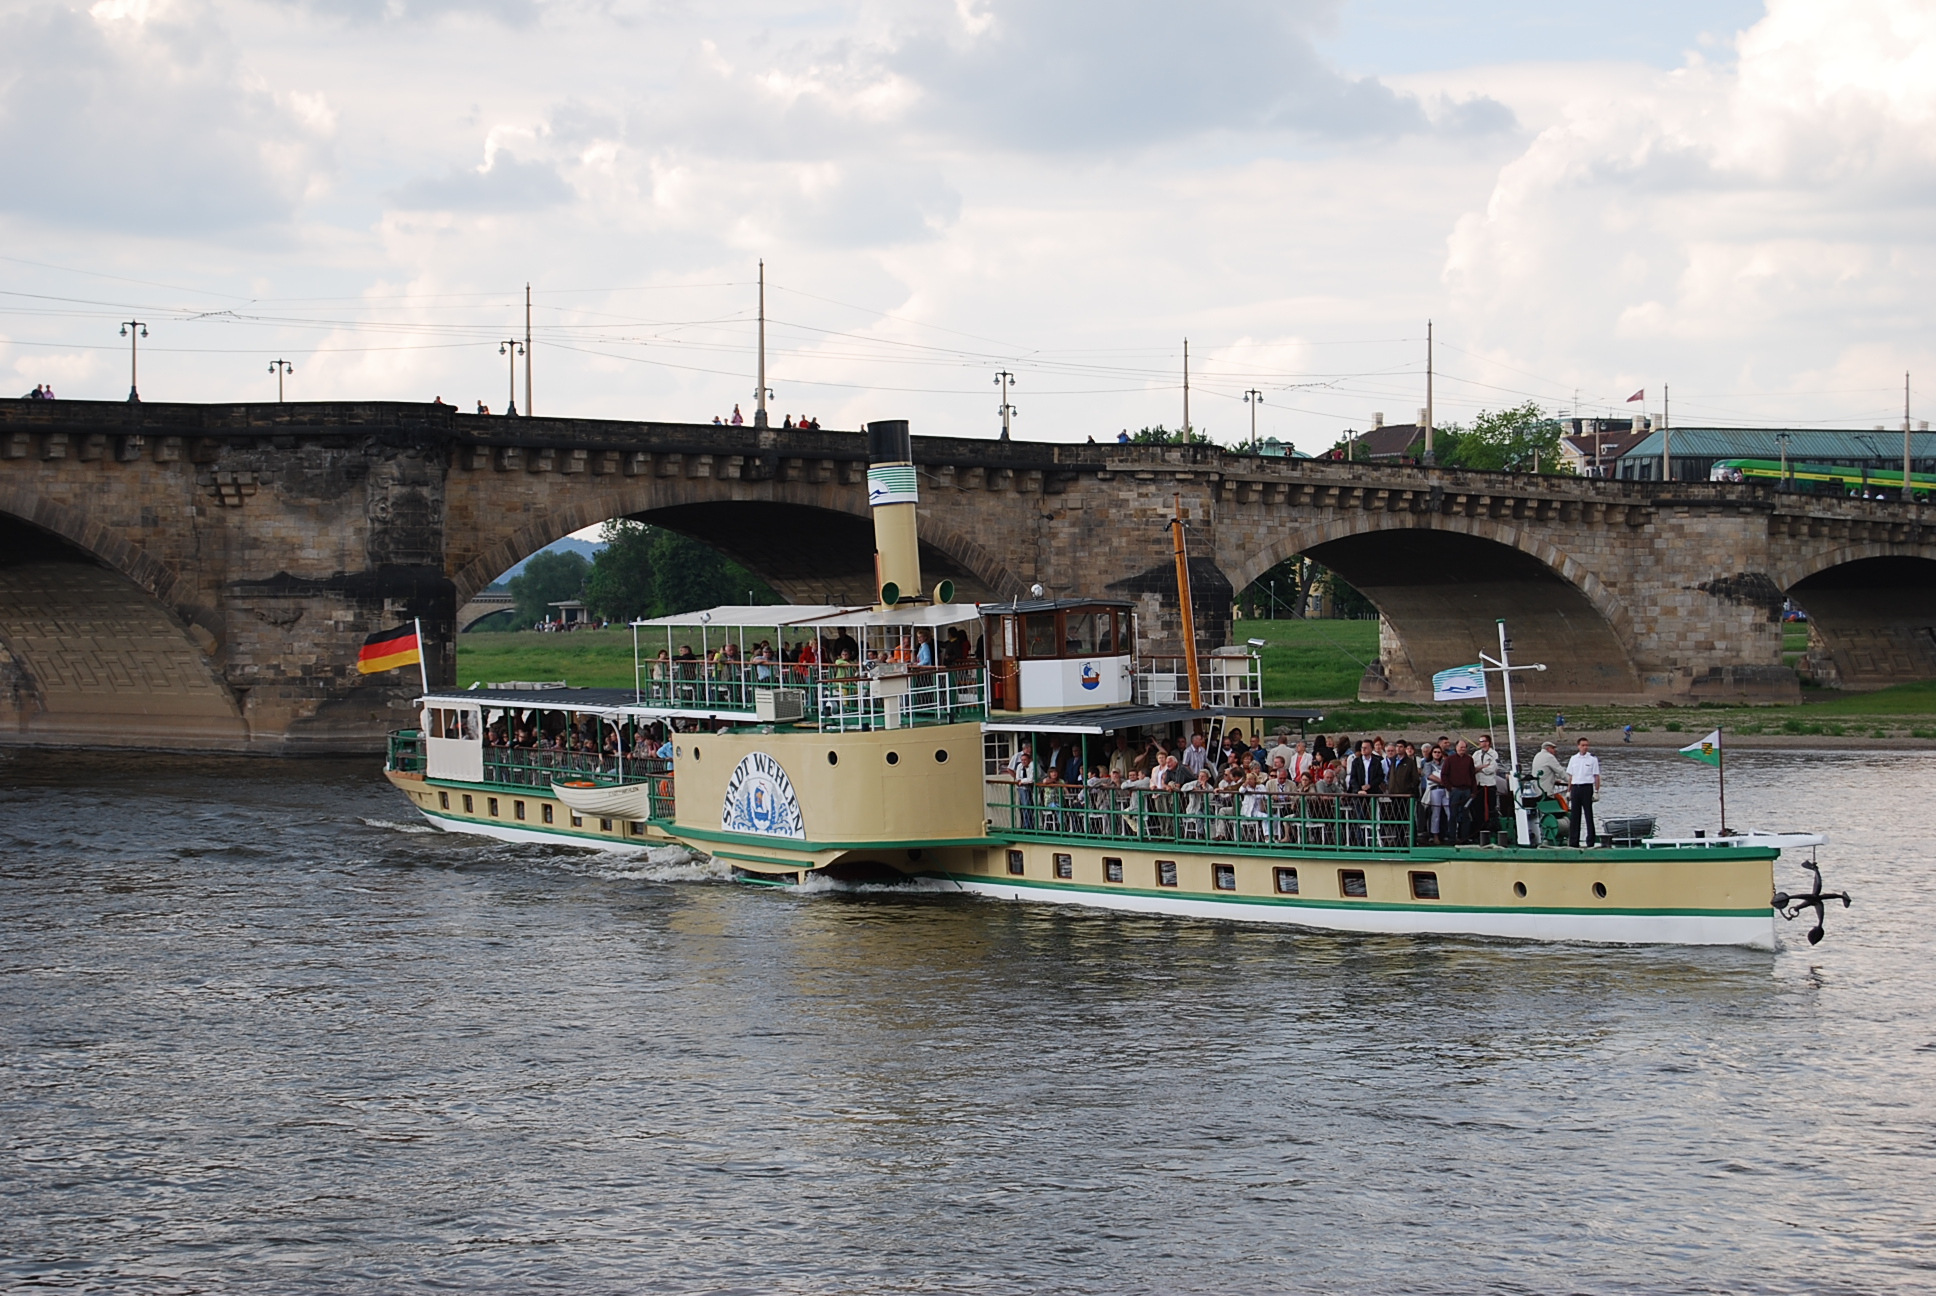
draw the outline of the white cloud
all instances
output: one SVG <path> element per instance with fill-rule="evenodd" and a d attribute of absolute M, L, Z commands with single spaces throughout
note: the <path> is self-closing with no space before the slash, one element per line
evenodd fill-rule
<path fill-rule="evenodd" d="M 286 220 L 327 168 L 327 117 L 320 98 L 279 97 L 249 75 L 212 10 L 194 0 L 107 0 L 86 11 L 51 3 L 22 6 L 0 16 L 0 167 L 11 179 L 0 191 L 0 208 L 63 224 L 146 232 L 201 234 Z"/>

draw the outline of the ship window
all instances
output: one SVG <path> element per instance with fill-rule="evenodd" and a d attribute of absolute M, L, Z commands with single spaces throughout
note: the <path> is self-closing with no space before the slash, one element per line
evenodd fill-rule
<path fill-rule="evenodd" d="M 827 754 L 827 761 L 830 766 L 838 765 L 838 751 L 830 750 Z"/>
<path fill-rule="evenodd" d="M 438 793 L 440 809 L 448 810 L 450 807 L 450 797 L 447 791 L 440 790 Z"/>
<path fill-rule="evenodd" d="M 1339 871 L 1341 895 L 1348 898 L 1365 898 L 1368 894 L 1365 874 L 1362 870 L 1348 869 Z"/>
<path fill-rule="evenodd" d="M 1096 643 L 1094 651 L 1099 655 L 1110 655 L 1117 652 L 1114 629 L 1115 613 L 1111 611 L 1096 612 Z"/>
<path fill-rule="evenodd" d="M 1213 864 L 1213 884 L 1216 889 L 1227 891 L 1235 891 L 1237 887 L 1234 865 L 1226 864 Z"/>
<path fill-rule="evenodd" d="M 1083 657 L 1093 655 L 1096 650 L 1096 636 L 1094 631 L 1095 615 L 1088 612 L 1072 612 L 1065 615 L 1065 657 Z"/>
<path fill-rule="evenodd" d="M 1024 618 L 1024 625 L 1026 645 L 1026 656 L 1033 658 L 1057 658 L 1056 618 L 1053 612 L 1027 614 Z"/>
<path fill-rule="evenodd" d="M 629 821 L 627 830 L 630 835 L 636 836 L 640 836 L 644 835 L 646 826 L 644 822 L 638 821 Z"/>
<path fill-rule="evenodd" d="M 948 759 L 948 752 L 944 749 L 937 749 L 935 755 L 936 763 L 946 763 Z"/>
<path fill-rule="evenodd" d="M 1123 861 L 1119 858 L 1113 857 L 1104 857 L 1103 862 L 1105 880 L 1112 883 L 1122 883 L 1124 879 Z"/>
<path fill-rule="evenodd" d="M 544 803 L 541 808 L 541 816 L 544 823 L 549 824 L 554 822 L 554 807 L 549 803 Z"/>
<path fill-rule="evenodd" d="M 691 755 L 694 762 L 700 761 L 700 748 L 695 744 L 692 750 Z"/>
<path fill-rule="evenodd" d="M 1054 874 L 1059 879 L 1070 880 L 1073 876 L 1072 855 L 1065 853 L 1055 853 L 1053 857 Z"/>
<path fill-rule="evenodd" d="M 499 815 L 499 805 L 497 797 L 487 798 L 487 809 L 490 816 L 495 817 Z"/>
<path fill-rule="evenodd" d="M 1156 862 L 1156 879 L 1159 887 L 1176 887 L 1178 883 L 1177 866 L 1175 861 L 1160 860 Z"/>
<path fill-rule="evenodd" d="M 1012 875 L 1023 875 L 1025 866 L 1023 851 L 1010 849 L 1007 853 L 1007 870 Z"/>
<path fill-rule="evenodd" d="M 1513 883 L 1513 891 L 1516 897 L 1525 898 L 1527 894 L 1527 888 L 1523 881 Z"/>
<path fill-rule="evenodd" d="M 1278 893 L 1294 895 L 1299 893 L 1299 883 L 1297 869 L 1293 867 L 1278 867 L 1273 870 L 1275 888 Z"/>
<path fill-rule="evenodd" d="M 898 752 L 890 751 L 885 754 L 886 763 L 890 765 L 897 765 L 899 760 Z"/>
<path fill-rule="evenodd" d="M 469 794 L 463 794 L 462 799 L 463 809 L 465 813 L 474 813 L 473 797 Z"/>
<path fill-rule="evenodd" d="M 523 800 L 514 801 L 514 812 L 515 818 L 522 821 L 526 818 L 526 804 Z"/>
<path fill-rule="evenodd" d="M 1435 900 L 1440 898 L 1439 883 L 1435 872 L 1413 872 L 1409 874 L 1411 892 L 1414 898 L 1421 899 Z"/>
<path fill-rule="evenodd" d="M 1604 883 L 1600 882 L 1595 882 L 1592 888 L 1594 895 L 1598 898 L 1604 899 L 1607 894 L 1607 889 Z"/>
<path fill-rule="evenodd" d="M 583 828 L 583 818 L 576 814 L 570 815 L 570 826 L 577 828 Z"/>
<path fill-rule="evenodd" d="M 609 832 L 613 831 L 612 820 L 608 818 L 600 818 L 600 831 Z"/>

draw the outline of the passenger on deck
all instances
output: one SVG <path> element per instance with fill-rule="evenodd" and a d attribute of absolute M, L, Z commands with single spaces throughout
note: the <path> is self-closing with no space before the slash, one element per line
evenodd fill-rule
<path fill-rule="evenodd" d="M 936 664 L 931 632 L 924 628 L 917 628 L 916 633 L 916 646 L 914 656 L 914 665 L 932 668 Z"/>
<path fill-rule="evenodd" d="M 1130 748 L 1127 732 L 1117 731 L 1115 745 L 1109 757 L 1108 768 L 1112 775 L 1118 775 L 1125 779 L 1130 778 L 1136 760 Z"/>

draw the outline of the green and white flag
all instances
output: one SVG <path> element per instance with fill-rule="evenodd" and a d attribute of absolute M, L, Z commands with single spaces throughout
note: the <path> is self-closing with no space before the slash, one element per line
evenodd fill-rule
<path fill-rule="evenodd" d="M 1696 743 L 1680 749 L 1681 754 L 1710 766 L 1719 766 L 1721 759 L 1721 732 L 1718 728 Z"/>

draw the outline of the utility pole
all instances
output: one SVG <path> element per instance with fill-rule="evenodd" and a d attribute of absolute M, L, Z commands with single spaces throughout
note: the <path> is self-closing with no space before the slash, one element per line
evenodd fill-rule
<path fill-rule="evenodd" d="M 1005 442 L 1011 439 L 1010 419 L 1018 412 L 1008 401 L 1008 387 L 1016 382 L 1015 376 L 1009 371 L 1003 370 L 998 372 L 994 380 L 1002 388 L 999 412 L 1002 421 L 1001 440 Z"/>
<path fill-rule="evenodd" d="M 1788 452 L 1789 434 L 1785 431 L 1776 433 L 1776 439 L 1780 448 L 1781 466 L 1780 478 L 1781 484 L 1781 489 L 1786 490 L 1789 484 L 1788 461 Z"/>
<path fill-rule="evenodd" d="M 129 338 L 131 345 L 131 380 L 130 391 L 127 399 L 131 402 L 139 402 L 137 378 L 137 357 L 138 338 L 148 337 L 147 326 L 136 319 L 121 323 L 120 334 Z"/>
<path fill-rule="evenodd" d="M 1904 393 L 1903 437 L 1903 479 L 1901 500 L 1906 503 L 1913 501 L 1913 492 L 1911 484 L 1912 457 L 1910 391 L 1910 374 L 1905 370 Z"/>
<path fill-rule="evenodd" d="M 1435 416 L 1434 405 L 1433 321 L 1428 318 L 1427 351 L 1427 372 L 1424 440 L 1424 462 L 1428 465 L 1435 464 L 1434 433 Z"/>
<path fill-rule="evenodd" d="M 1262 404 L 1262 392 L 1256 389 L 1249 389 L 1244 394 L 1244 401 L 1250 405 L 1252 432 L 1251 449 L 1254 454 L 1258 448 L 1258 440 L 1256 420 L 1258 407 Z"/>
<path fill-rule="evenodd" d="M 1671 424 L 1669 415 L 1670 405 L 1670 387 L 1663 383 L 1663 405 L 1662 428 L 1663 439 L 1662 460 L 1662 481 L 1671 481 Z"/>
<path fill-rule="evenodd" d="M 758 317 L 758 366 L 754 423 L 755 428 L 764 428 L 769 425 L 766 404 L 769 394 L 766 379 L 765 344 L 764 286 L 764 263 L 762 257 L 759 263 Z"/>
<path fill-rule="evenodd" d="M 531 358 L 532 330 L 531 322 L 532 312 L 530 282 L 526 283 L 525 294 L 525 375 L 527 400 L 526 405 L 526 417 L 531 416 L 534 412 L 534 404 L 532 394 L 532 362 Z"/>
<path fill-rule="evenodd" d="M 270 362 L 269 371 L 276 374 L 278 385 L 278 403 L 282 403 L 284 399 L 284 376 L 293 372 L 293 367 L 289 361 L 280 358 Z"/>
<path fill-rule="evenodd" d="M 518 355 L 527 354 L 522 343 L 515 338 L 503 341 L 500 346 L 500 354 L 509 355 L 508 370 L 508 400 L 507 417 L 517 417 L 517 412 L 515 404 L 516 374 L 516 359 Z"/>
<path fill-rule="evenodd" d="M 1189 402 L 1189 359 L 1187 336 L 1183 341 L 1183 442 L 1187 444 L 1191 441 Z"/>

